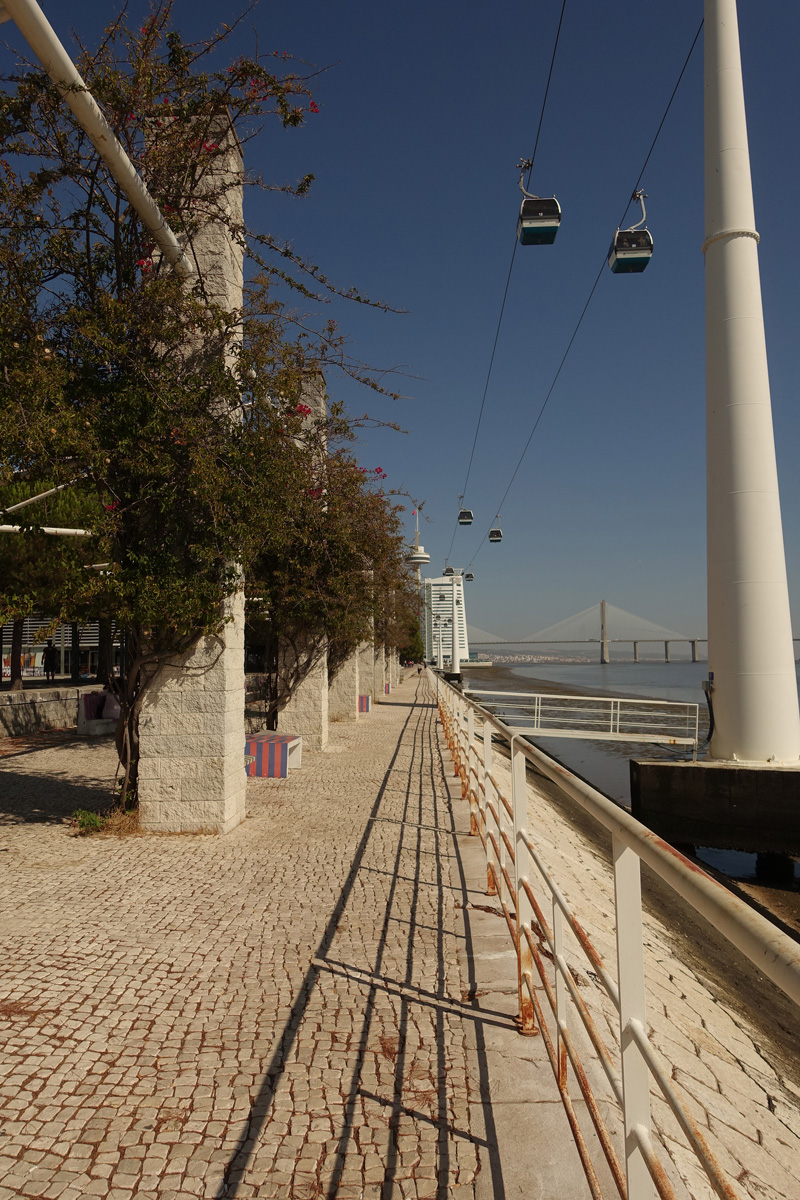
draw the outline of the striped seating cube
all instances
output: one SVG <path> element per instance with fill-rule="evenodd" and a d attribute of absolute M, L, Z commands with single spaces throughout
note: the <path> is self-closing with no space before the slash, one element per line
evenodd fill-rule
<path fill-rule="evenodd" d="M 104 691 L 98 691 L 85 693 L 81 697 L 83 705 L 83 715 L 86 720 L 94 720 L 99 719 L 102 715 L 102 709 L 105 702 L 106 694 Z"/>
<path fill-rule="evenodd" d="M 290 763 L 290 755 L 293 760 L 291 766 L 299 766 L 302 744 L 302 740 L 298 735 L 273 732 L 264 732 L 249 736 L 245 743 L 246 773 L 248 777 L 286 778 Z"/>
<path fill-rule="evenodd" d="M 391 686 L 389 682 L 385 683 L 385 695 L 389 695 L 391 690 Z"/>
<path fill-rule="evenodd" d="M 371 695 L 359 695 L 358 700 L 358 713 L 369 713 L 371 709 Z"/>

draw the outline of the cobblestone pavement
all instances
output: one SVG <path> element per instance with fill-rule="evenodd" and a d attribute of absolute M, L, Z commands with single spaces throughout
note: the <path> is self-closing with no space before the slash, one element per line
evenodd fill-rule
<path fill-rule="evenodd" d="M 435 710 L 414 678 L 364 721 L 333 725 L 331 747 L 324 753 L 304 752 L 304 767 L 284 780 L 251 781 L 246 822 L 225 838 L 197 835 L 75 838 L 63 821 L 74 807 L 102 806 L 116 763 L 109 743 L 53 742 L 38 750 L 21 740 L 0 761 L 0 941 L 4 965 L 0 988 L 0 1198 L 237 1197 L 471 1197 L 479 1159 L 470 1123 L 464 998 L 455 948 L 461 927 L 449 875 L 453 858 L 452 820 L 435 727 Z"/>

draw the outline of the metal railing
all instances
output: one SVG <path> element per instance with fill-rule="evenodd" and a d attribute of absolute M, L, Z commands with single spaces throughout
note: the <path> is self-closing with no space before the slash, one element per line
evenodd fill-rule
<path fill-rule="evenodd" d="M 698 747 L 699 705 L 691 702 L 658 701 L 634 698 L 599 697 L 542 693 L 485 691 L 467 687 L 466 692 L 519 734 L 590 740 L 610 740 Z"/>
<path fill-rule="evenodd" d="M 739 1193 L 717 1162 L 711 1147 L 673 1083 L 671 1070 L 650 1042 L 647 1031 L 640 867 L 643 862 L 733 944 L 796 1003 L 800 1005 L 800 946 L 598 791 L 570 773 L 476 701 L 428 671 L 429 680 L 435 688 L 441 720 L 464 796 L 470 804 L 470 832 L 482 839 L 487 861 L 487 893 L 498 897 L 517 955 L 520 1033 L 542 1036 L 593 1199 L 602 1200 L 601 1184 L 569 1090 L 568 1062 L 573 1072 L 619 1196 L 626 1200 L 650 1200 L 654 1186 L 661 1200 L 676 1200 L 676 1193 L 651 1135 L 650 1084 L 654 1079 L 714 1191 L 722 1200 L 739 1200 Z M 616 941 L 616 980 L 579 921 L 528 832 L 527 763 L 552 780 L 611 833 Z M 568 926 L 618 1015 L 619 1051 L 616 1060 L 580 992 L 565 954 L 565 933 Z M 621 1161 L 580 1057 L 574 1032 L 577 1015 L 621 1111 L 624 1134 Z M 493 738 L 507 745 L 511 759 L 511 800 L 505 795 L 494 771 Z M 535 870 L 552 904 L 546 914 L 533 888 Z M 555 1022 L 548 1023 L 533 980 L 535 970 Z"/>

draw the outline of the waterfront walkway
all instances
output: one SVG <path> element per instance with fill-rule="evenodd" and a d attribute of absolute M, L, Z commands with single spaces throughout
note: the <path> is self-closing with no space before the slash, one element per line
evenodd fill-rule
<path fill-rule="evenodd" d="M 0 948 L 5 966 L 0 985 L 0 1200 L 159 1197 L 425 1198 L 540 1195 L 589 1196 L 551 1077 L 544 1080 L 537 1125 L 515 1094 L 530 1044 L 515 1033 L 514 959 L 502 919 L 468 906 L 486 899 L 471 891 L 453 822 L 467 823 L 466 805 L 451 806 L 434 704 L 415 675 L 362 722 L 332 724 L 329 750 L 304 753 L 304 767 L 284 780 L 250 781 L 247 821 L 227 837 L 192 835 L 75 838 L 63 822 L 73 808 L 100 806 L 115 765 L 111 747 L 59 736 L 6 746 L 0 764 Z M 533 1190 L 522 1181 L 529 1151 L 497 1155 L 504 1138 L 501 1112 L 514 1121 L 514 1141 L 529 1128 L 547 1131 Z M 498 993 L 489 1010 L 480 1008 L 472 951 L 482 956 Z M 485 881 L 476 859 L 476 887 Z"/>
<path fill-rule="evenodd" d="M 515 956 L 496 899 L 485 896 L 485 862 L 460 795 L 427 684 L 413 676 L 362 721 L 334 723 L 325 753 L 304 752 L 303 767 L 284 780 L 250 780 L 247 821 L 228 836 L 178 835 L 76 838 L 64 821 L 73 809 L 104 806 L 116 763 L 112 747 L 54 733 L 0 745 L 0 1200 L 164 1199 L 168 1197 L 378 1200 L 588 1200 L 589 1194 L 541 1038 L 522 1039 L 513 1024 L 517 1006 Z M 675 925 L 660 904 L 645 924 L 652 1034 L 726 1169 L 751 1200 L 798 1200 L 800 1081 L 792 1020 L 766 999 L 765 1017 L 792 1042 L 772 1046 L 762 1023 L 737 1010 L 744 970 L 724 947 L 715 966 L 697 952 L 704 935 L 683 918 Z M 612 959 L 613 923 L 606 855 L 538 781 L 531 794 L 539 841 L 586 924 Z M 711 1196 L 662 1103 L 653 1114 L 681 1198 Z M 615 1020 L 602 1007 L 596 978 L 575 960 L 574 981 L 613 1042 Z M 600 1088 L 601 1106 L 618 1143 L 619 1119 Z M 596 1061 L 586 1063 L 594 1085 L 602 1082 Z M 603 1194 L 616 1194 L 604 1167 Z"/>

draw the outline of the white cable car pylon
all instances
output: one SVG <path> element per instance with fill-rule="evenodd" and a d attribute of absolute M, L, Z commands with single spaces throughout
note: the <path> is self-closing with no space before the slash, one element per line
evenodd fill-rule
<path fill-rule="evenodd" d="M 521 245 L 550 244 L 554 242 L 561 220 L 561 209 L 556 197 L 539 197 L 527 191 L 523 183 L 525 172 L 532 168 L 532 160 L 523 158 L 518 165 L 520 171 L 519 186 L 523 196 L 518 219 L 517 236 Z"/>
<path fill-rule="evenodd" d="M 637 189 L 630 199 L 641 203 L 642 219 L 626 229 L 617 229 L 609 249 L 608 264 L 613 273 L 640 273 L 645 270 L 652 256 L 654 242 L 646 224 L 646 210 L 644 202 L 647 196 L 642 189 Z"/>

